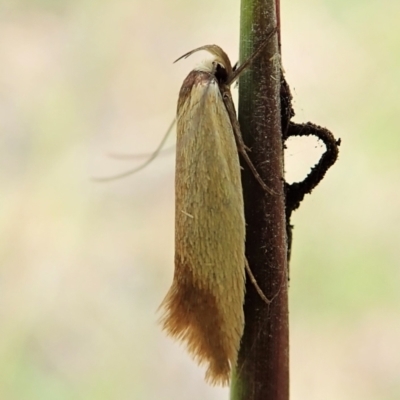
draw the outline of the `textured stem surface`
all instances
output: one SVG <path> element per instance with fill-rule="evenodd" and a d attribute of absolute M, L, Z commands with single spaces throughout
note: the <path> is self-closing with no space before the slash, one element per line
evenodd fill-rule
<path fill-rule="evenodd" d="M 242 341 L 237 365 L 232 382 L 231 393 L 231 400 L 289 400 L 289 366 L 287 272 L 287 250 L 283 182 L 283 154 L 280 103 L 280 65 L 278 35 L 275 35 L 269 42 L 262 54 L 240 78 L 239 87 L 239 120 L 244 141 L 251 150 L 249 155 L 258 172 L 268 187 L 275 191 L 272 195 L 264 192 L 244 162 L 242 175 L 245 205 L 246 231 L 246 255 L 251 269 L 261 289 L 272 302 L 269 306 L 262 300 L 249 279 L 246 284 L 245 310 L 245 329 Z M 277 25 L 276 0 L 242 0 L 241 17 L 240 61 L 244 61 L 257 49 L 268 34 Z"/>

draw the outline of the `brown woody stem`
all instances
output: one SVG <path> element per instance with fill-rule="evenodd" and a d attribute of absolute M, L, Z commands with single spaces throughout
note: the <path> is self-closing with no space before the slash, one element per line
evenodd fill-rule
<path fill-rule="evenodd" d="M 245 145 L 251 149 L 249 155 L 258 172 L 265 183 L 275 194 L 266 194 L 255 180 L 247 165 L 242 161 L 243 172 L 242 176 L 245 202 L 245 214 L 247 226 L 246 239 L 246 255 L 251 269 L 260 287 L 268 299 L 273 299 L 269 306 L 264 303 L 249 280 L 246 285 L 245 312 L 245 328 L 237 365 L 232 382 L 231 400 L 289 400 L 289 368 L 287 275 L 287 244 L 285 220 L 283 165 L 283 151 L 281 125 L 280 94 L 281 74 L 277 34 L 269 42 L 263 52 L 252 64 L 248 71 L 241 76 L 239 83 L 239 121 Z M 241 62 L 247 59 L 261 43 L 277 23 L 276 0 L 242 0 L 241 11 L 241 25 L 240 58 Z"/>

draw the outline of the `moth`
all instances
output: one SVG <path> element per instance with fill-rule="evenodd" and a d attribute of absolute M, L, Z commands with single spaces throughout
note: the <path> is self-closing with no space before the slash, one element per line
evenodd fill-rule
<path fill-rule="evenodd" d="M 247 264 L 245 253 L 245 224 L 239 151 L 242 155 L 262 187 L 269 193 L 273 193 L 262 180 L 248 157 L 240 132 L 240 128 L 230 90 L 230 86 L 261 51 L 274 30 L 250 59 L 234 70 L 226 53 L 217 45 L 206 45 L 191 51 L 178 59 L 185 58 L 200 50 L 208 51 L 214 57 L 192 70 L 184 81 L 180 90 L 177 108 L 177 128 L 175 194 L 175 264 L 173 283 L 160 307 L 163 313 L 161 320 L 163 329 L 171 336 L 186 345 L 188 351 L 198 363 L 207 365 L 206 382 L 215 385 L 227 385 L 236 362 L 244 326 L 243 308 L 245 289 L 245 269 L 249 273 L 250 279 L 257 285 Z"/>

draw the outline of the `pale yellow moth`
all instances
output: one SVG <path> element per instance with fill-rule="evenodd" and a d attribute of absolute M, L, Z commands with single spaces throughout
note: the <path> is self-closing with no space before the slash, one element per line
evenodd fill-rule
<path fill-rule="evenodd" d="M 267 192 L 272 193 L 258 175 L 245 150 L 230 91 L 230 86 L 244 69 L 261 51 L 270 36 L 246 63 L 234 71 L 227 55 L 221 48 L 215 45 L 204 46 L 185 54 L 182 58 L 204 49 L 215 57 L 192 70 L 184 81 L 180 90 L 177 109 L 177 129 L 175 195 L 175 271 L 172 285 L 160 307 L 163 311 L 162 326 L 169 335 L 186 344 L 188 350 L 198 363 L 207 365 L 206 380 L 212 384 L 225 385 L 229 383 L 231 372 L 235 365 L 244 327 L 243 305 L 245 290 L 245 268 L 247 264 L 245 256 L 245 225 L 241 175 L 238 151 L 242 154 L 258 181 Z M 258 289 L 254 277 L 249 276 Z"/>

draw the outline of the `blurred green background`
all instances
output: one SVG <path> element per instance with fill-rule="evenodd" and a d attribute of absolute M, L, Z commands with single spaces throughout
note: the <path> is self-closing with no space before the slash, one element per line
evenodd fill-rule
<path fill-rule="evenodd" d="M 0 5 L 0 183 L 2 190 L 0 201 L 0 398 L 6 400 L 121 399 L 228 399 L 228 389 L 212 388 L 203 383 L 204 370 L 196 366 L 182 348 L 160 332 L 156 311 L 169 286 L 173 275 L 174 183 L 174 156 L 166 153 L 139 174 L 111 183 L 94 183 L 90 177 L 111 175 L 132 168 L 134 161 L 116 161 L 106 155 L 110 152 L 147 153 L 155 148 L 173 118 L 180 84 L 198 59 L 194 57 L 174 65 L 172 61 L 185 52 L 203 44 L 218 43 L 236 62 L 238 55 L 239 1 L 89 0 L 1 0 Z M 398 400 L 400 396 L 400 210 L 399 103 L 400 38 L 398 24 L 400 3 L 392 0 L 377 1 L 307 0 L 296 2 L 282 0 L 283 65 L 293 92 L 297 122 L 311 121 L 329 127 L 342 142 L 339 160 L 313 194 L 307 197 L 292 221 L 295 225 L 290 287 L 291 365 L 291 400 Z M 324 150 L 320 143 L 313 141 L 290 142 L 286 157 L 287 179 L 300 180 Z"/>

